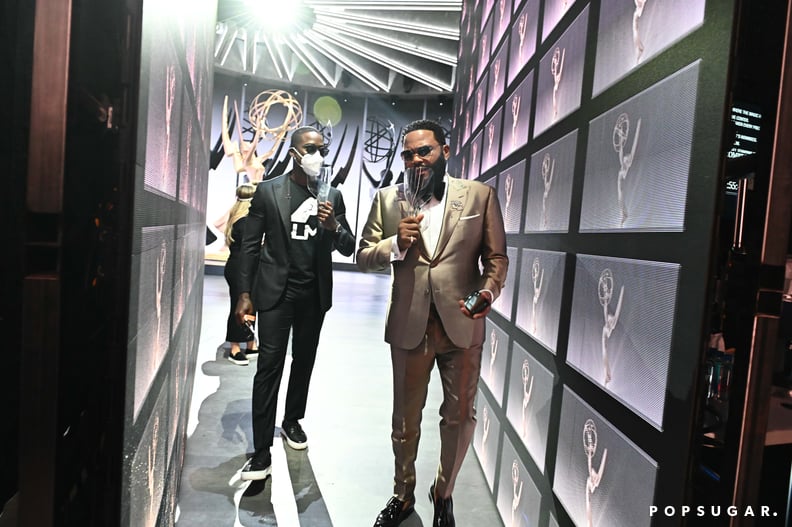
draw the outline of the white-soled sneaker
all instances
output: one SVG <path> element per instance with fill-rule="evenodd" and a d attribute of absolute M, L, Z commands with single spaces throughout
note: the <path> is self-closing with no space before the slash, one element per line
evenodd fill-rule
<path fill-rule="evenodd" d="M 298 422 L 288 422 L 284 421 L 281 426 L 281 436 L 285 439 L 287 444 L 292 448 L 296 450 L 302 450 L 307 448 L 307 437 L 301 426 Z"/>
<path fill-rule="evenodd" d="M 254 455 L 252 458 L 250 458 L 241 472 L 241 479 L 246 481 L 261 480 L 266 479 L 271 473 L 271 456 L 269 451 Z"/>
<path fill-rule="evenodd" d="M 249 359 L 244 351 L 240 350 L 238 353 L 234 354 L 229 353 L 228 360 L 237 365 L 244 366 L 249 364 Z"/>

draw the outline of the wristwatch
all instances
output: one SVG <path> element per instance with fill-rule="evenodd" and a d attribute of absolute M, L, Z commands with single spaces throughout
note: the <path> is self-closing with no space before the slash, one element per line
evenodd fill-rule
<path fill-rule="evenodd" d="M 337 225 L 334 232 L 336 233 L 334 234 L 340 234 L 343 228 L 339 221 L 338 223 L 337 221 Z"/>

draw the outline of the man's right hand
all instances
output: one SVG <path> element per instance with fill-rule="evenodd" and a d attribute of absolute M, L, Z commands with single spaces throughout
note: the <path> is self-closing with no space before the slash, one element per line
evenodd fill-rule
<path fill-rule="evenodd" d="M 249 293 L 240 293 L 236 306 L 235 313 L 235 317 L 239 325 L 244 326 L 246 322 L 246 316 L 254 315 L 254 309 Z"/>
<path fill-rule="evenodd" d="M 401 251 L 406 251 L 420 239 L 421 232 L 420 225 L 421 220 L 424 218 L 424 214 L 420 214 L 416 216 L 409 216 L 402 219 L 398 226 L 397 244 Z"/>

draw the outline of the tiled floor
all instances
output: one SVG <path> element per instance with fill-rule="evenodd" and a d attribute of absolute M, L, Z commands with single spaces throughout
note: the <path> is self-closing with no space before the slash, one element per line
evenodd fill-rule
<path fill-rule="evenodd" d="M 384 319 L 390 278 L 386 275 L 336 271 L 334 305 L 326 317 L 313 376 L 307 414 L 302 423 L 309 438 L 309 448 L 301 452 L 291 450 L 277 436 L 273 449 L 273 475 L 264 482 L 241 482 L 238 472 L 252 451 L 251 389 L 255 366 L 255 357 L 249 366 L 237 366 L 225 359 L 224 337 L 229 295 L 223 276 L 207 276 L 205 280 L 202 329 L 188 434 L 187 450 L 179 497 L 178 525 L 183 527 L 277 525 L 284 527 L 363 527 L 371 525 L 392 492 L 393 461 L 390 444 L 391 376 L 389 349 L 383 340 Z M 438 413 L 442 392 L 434 374 L 425 411 L 417 465 L 416 513 L 401 525 L 405 527 L 431 526 L 433 511 L 426 495 L 435 473 L 439 452 Z M 471 449 L 462 467 L 454 495 L 456 517 L 458 526 L 502 526 L 475 454 Z M 276 422 L 282 418 L 283 397 Z"/>

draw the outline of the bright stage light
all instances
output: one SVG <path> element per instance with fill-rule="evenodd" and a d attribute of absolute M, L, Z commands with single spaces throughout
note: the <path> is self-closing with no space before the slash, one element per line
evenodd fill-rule
<path fill-rule="evenodd" d="M 312 9 L 306 6 L 301 0 L 246 0 L 251 15 L 255 17 L 255 24 L 268 33 L 289 33 L 297 30 L 301 31 L 312 26 L 315 16 Z"/>

